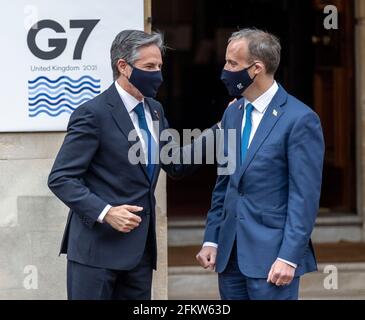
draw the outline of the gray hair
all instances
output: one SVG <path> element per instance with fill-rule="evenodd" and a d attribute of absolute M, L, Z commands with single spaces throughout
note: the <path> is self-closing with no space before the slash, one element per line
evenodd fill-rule
<path fill-rule="evenodd" d="M 275 74 L 278 68 L 280 63 L 281 47 L 279 38 L 267 32 L 254 28 L 245 28 L 233 33 L 227 42 L 229 43 L 236 40 L 246 39 L 248 42 L 249 59 L 253 64 L 254 60 L 259 60 L 264 63 L 266 70 L 268 74 Z"/>
<path fill-rule="evenodd" d="M 156 45 L 160 50 L 163 55 L 165 48 L 164 44 L 163 35 L 159 32 L 154 32 L 151 34 L 138 30 L 124 30 L 119 33 L 115 38 L 113 42 L 110 50 L 111 60 L 111 64 L 113 72 L 113 77 L 115 81 L 119 76 L 119 71 L 117 65 L 118 59 L 123 59 L 129 64 L 133 65 L 139 56 L 139 49 L 145 47 L 152 45 Z"/>

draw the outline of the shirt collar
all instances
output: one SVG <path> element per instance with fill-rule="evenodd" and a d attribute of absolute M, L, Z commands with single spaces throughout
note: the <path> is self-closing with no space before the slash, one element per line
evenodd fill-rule
<path fill-rule="evenodd" d="M 263 113 L 265 112 L 268 106 L 275 95 L 279 88 L 279 87 L 276 81 L 275 80 L 271 87 L 255 100 L 256 101 L 251 102 L 251 103 L 258 112 Z M 248 103 L 250 103 L 250 101 L 248 101 L 245 97 L 245 101 L 244 106 L 246 107 Z"/>
<path fill-rule="evenodd" d="M 136 98 L 131 95 L 119 85 L 117 81 L 115 81 L 115 86 L 126 108 L 129 114 L 130 113 L 131 113 L 137 105 L 141 102 L 145 103 L 144 102 L 144 98 L 142 101 L 138 101 Z"/>

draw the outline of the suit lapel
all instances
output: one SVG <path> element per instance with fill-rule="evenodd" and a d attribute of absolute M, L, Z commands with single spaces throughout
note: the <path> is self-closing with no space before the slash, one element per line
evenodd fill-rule
<path fill-rule="evenodd" d="M 286 103 L 287 98 L 287 94 L 283 88 L 280 85 L 276 94 L 269 105 L 262 119 L 253 139 L 247 152 L 246 157 L 242 165 L 238 171 L 240 177 L 242 177 L 250 163 L 268 135 L 269 135 L 275 125 L 285 111 L 281 106 Z"/>
<path fill-rule="evenodd" d="M 240 99 L 237 109 L 237 113 L 233 122 L 233 128 L 236 129 L 236 147 L 237 151 L 235 152 L 236 156 L 236 168 L 235 172 L 239 171 L 240 167 L 241 149 L 241 139 L 242 125 L 244 113 L 244 99 Z M 228 132 L 224 133 L 228 136 Z"/>
<path fill-rule="evenodd" d="M 128 140 L 129 133 L 133 130 L 136 130 L 133 124 L 129 114 L 126 108 L 115 87 L 115 84 L 113 83 L 108 90 L 108 103 L 111 107 L 111 114 L 117 125 L 127 140 L 131 148 L 135 143 L 141 143 L 139 142 L 133 142 Z M 145 164 L 139 163 L 147 179 L 150 180 L 148 175 L 147 168 Z M 142 146 L 139 146 L 139 149 L 142 150 Z"/>
<path fill-rule="evenodd" d="M 155 131 L 157 137 L 159 137 L 163 129 L 162 122 L 162 117 L 163 117 L 158 109 L 159 108 L 154 107 L 152 102 L 147 98 L 145 98 L 145 102 L 147 107 L 149 108 L 153 123 L 154 122 L 158 122 L 159 125 L 158 132 Z M 153 128 L 155 129 L 157 128 Z"/>

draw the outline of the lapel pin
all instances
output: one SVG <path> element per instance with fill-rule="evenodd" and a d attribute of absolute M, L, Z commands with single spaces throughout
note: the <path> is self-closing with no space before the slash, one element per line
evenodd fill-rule
<path fill-rule="evenodd" d="M 278 115 L 278 113 L 276 109 L 273 110 L 273 114 L 276 118 Z"/>
<path fill-rule="evenodd" d="M 243 106 L 241 103 L 238 108 L 240 109 L 238 110 L 241 110 Z"/>
<path fill-rule="evenodd" d="M 160 120 L 159 115 L 157 111 L 158 110 L 154 110 L 154 113 L 157 119 Z"/>

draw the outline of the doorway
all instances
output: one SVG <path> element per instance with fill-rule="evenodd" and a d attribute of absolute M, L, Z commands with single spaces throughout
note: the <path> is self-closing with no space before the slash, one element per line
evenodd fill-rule
<path fill-rule="evenodd" d="M 165 81 L 158 98 L 163 104 L 170 126 L 181 132 L 183 128 L 207 128 L 219 121 L 229 100 L 226 90 L 220 80 L 220 74 L 223 66 L 227 39 L 232 32 L 245 27 L 255 27 L 269 31 L 280 38 L 282 46 L 282 62 L 276 76 L 277 81 L 285 87 L 287 91 L 313 108 L 320 116 L 325 135 L 326 149 L 320 215 L 351 214 L 356 212 L 355 150 L 354 51 L 354 1 L 342 0 L 332 1 L 310 0 L 229 0 L 214 2 L 206 0 L 152 0 L 152 27 L 164 32 L 167 45 L 171 48 L 165 56 L 163 71 Z M 204 219 L 210 206 L 210 199 L 216 176 L 216 167 L 206 166 L 193 175 L 181 181 L 174 181 L 168 178 L 167 185 L 167 202 L 169 219 Z M 336 30 L 325 30 L 323 26 L 323 7 L 331 3 L 338 7 L 340 29 Z"/>

